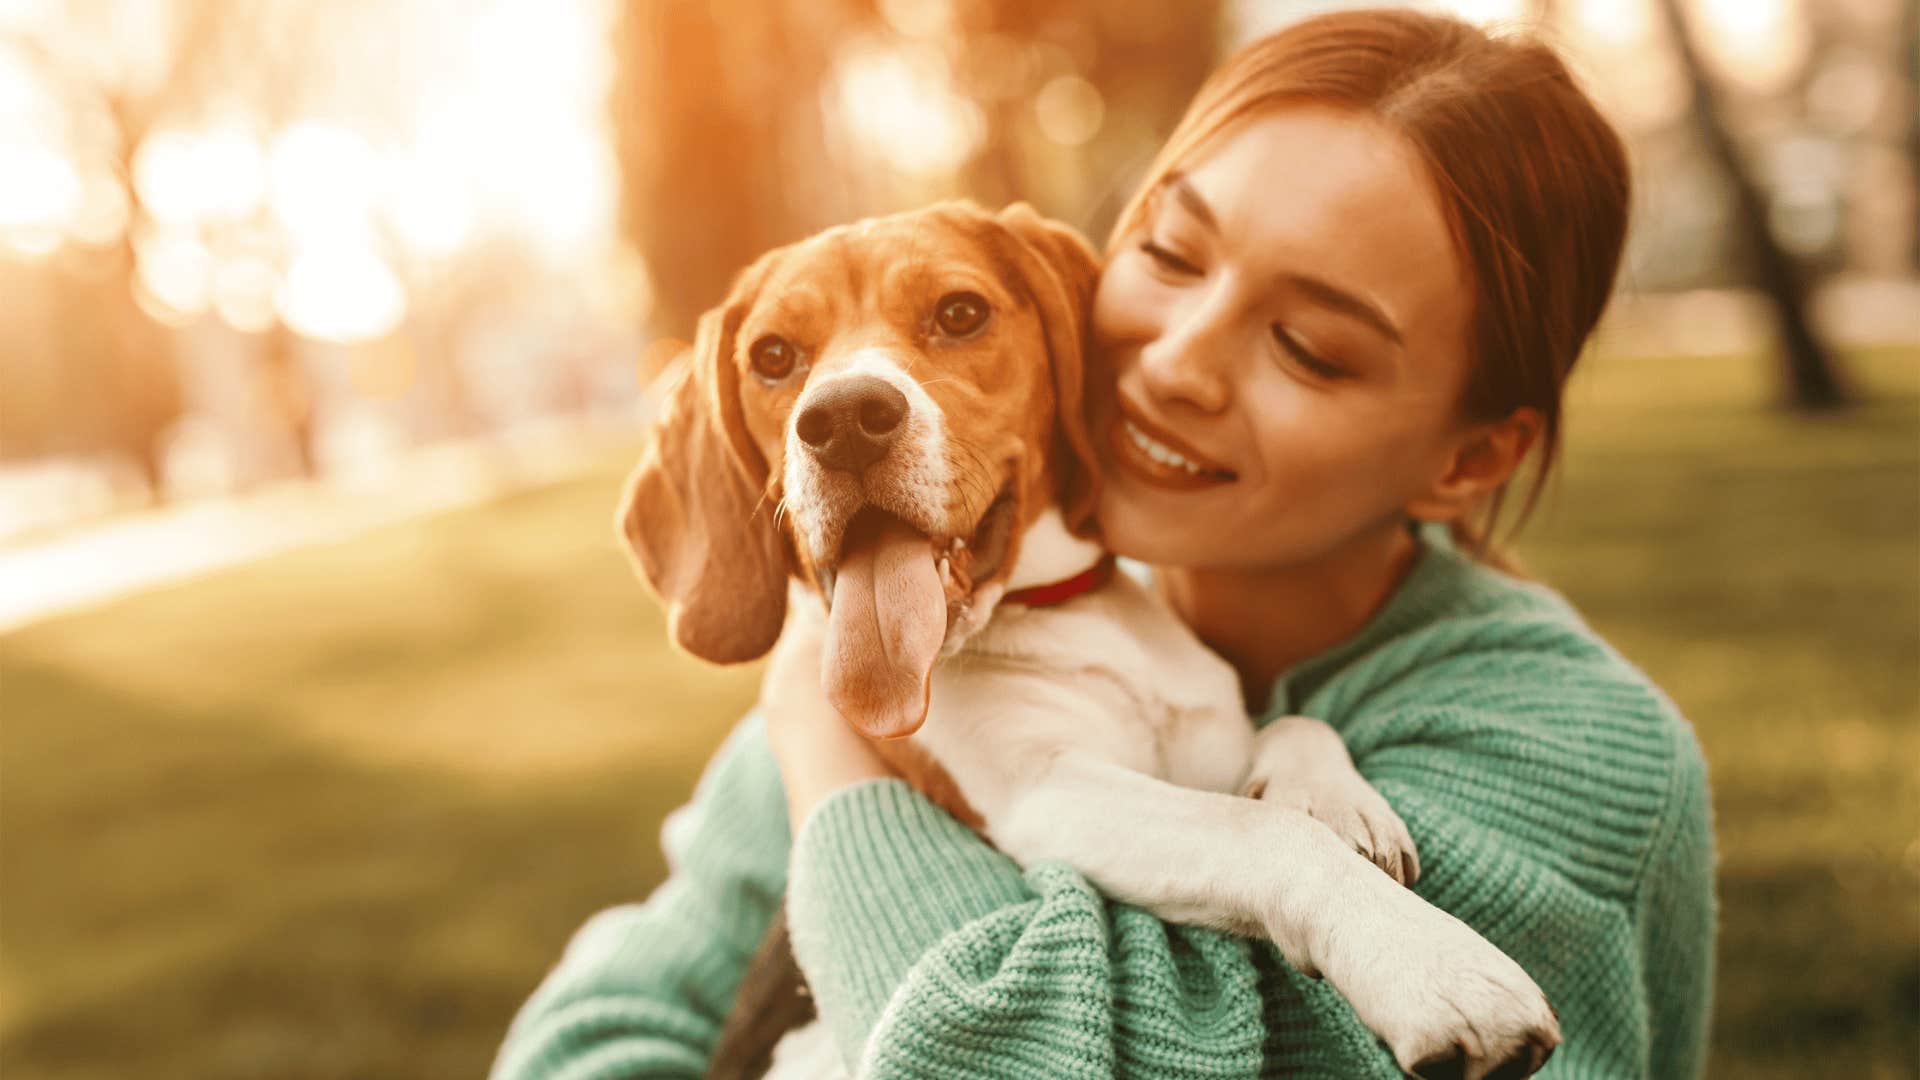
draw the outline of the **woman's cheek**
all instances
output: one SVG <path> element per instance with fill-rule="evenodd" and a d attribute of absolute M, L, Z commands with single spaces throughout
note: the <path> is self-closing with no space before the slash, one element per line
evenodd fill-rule
<path fill-rule="evenodd" d="M 1123 253 L 1108 264 L 1096 292 L 1093 315 L 1094 339 L 1104 345 L 1150 342 L 1159 336 L 1161 298 L 1156 295 L 1150 278 L 1133 265 L 1139 257 Z"/>

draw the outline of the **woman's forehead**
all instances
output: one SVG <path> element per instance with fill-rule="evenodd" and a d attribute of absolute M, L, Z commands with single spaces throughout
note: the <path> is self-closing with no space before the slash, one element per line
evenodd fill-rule
<path fill-rule="evenodd" d="M 1427 310 L 1465 297 L 1455 249 L 1433 185 L 1413 146 L 1393 129 L 1361 113 L 1317 106 L 1281 109 L 1238 126 L 1175 178 L 1156 200 L 1156 215 L 1201 216 L 1195 198 L 1211 214 L 1212 222 L 1195 221 L 1200 228 L 1212 228 L 1250 272 L 1265 269 L 1276 275 L 1305 270 L 1372 297 L 1402 321 L 1446 313 Z"/>

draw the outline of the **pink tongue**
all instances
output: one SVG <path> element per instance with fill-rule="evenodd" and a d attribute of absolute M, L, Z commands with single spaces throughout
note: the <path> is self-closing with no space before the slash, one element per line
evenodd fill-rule
<path fill-rule="evenodd" d="M 946 634 L 946 599 L 927 538 L 895 518 L 861 518 L 847 538 L 834 582 L 822 675 L 827 698 L 840 714 L 868 737 L 885 739 L 911 735 L 924 722 L 928 705 L 930 671 Z"/>

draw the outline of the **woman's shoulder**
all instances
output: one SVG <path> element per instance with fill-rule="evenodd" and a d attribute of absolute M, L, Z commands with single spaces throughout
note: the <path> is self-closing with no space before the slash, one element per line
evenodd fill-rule
<path fill-rule="evenodd" d="M 1590 626 L 1564 598 L 1547 586 L 1510 577 L 1446 547 L 1430 548 L 1387 617 L 1357 648 L 1322 673 L 1293 710 L 1324 719 L 1340 730 L 1369 779 L 1381 785 L 1398 781 L 1448 801 L 1497 830 L 1516 828 L 1531 818 L 1570 855 L 1578 849 L 1579 873 L 1603 891 L 1631 890 L 1652 853 L 1707 819 L 1706 766 L 1692 729 L 1670 697 Z"/>
<path fill-rule="evenodd" d="M 1607 701 L 1630 711 L 1676 717 L 1678 712 L 1645 674 L 1599 635 L 1561 594 L 1543 583 L 1520 578 L 1481 563 L 1453 547 L 1440 529 L 1423 532 L 1423 552 L 1407 578 L 1365 628 L 1343 644 L 1285 674 L 1275 696 L 1297 707 L 1313 697 L 1343 707 L 1391 688 L 1404 692 L 1444 690 L 1450 698 L 1477 691 L 1512 694 L 1530 689 Z"/>

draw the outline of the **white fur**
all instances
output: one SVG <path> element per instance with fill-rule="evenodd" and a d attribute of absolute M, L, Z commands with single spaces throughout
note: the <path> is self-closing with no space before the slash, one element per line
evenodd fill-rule
<path fill-rule="evenodd" d="M 998 607 L 1004 592 L 1069 578 L 1101 557 L 1099 547 L 1069 535 L 1057 509 L 1049 509 L 1024 531 L 1017 560 L 1004 580 L 980 587 L 955 620 L 934 674 L 929 719 L 913 738 L 949 773 L 999 849 L 1021 862 L 1064 859 L 1108 894 L 1171 919 L 1265 936 L 1299 969 L 1326 974 L 1406 1068 L 1456 1043 L 1468 1050 L 1468 1077 L 1478 1077 L 1528 1043 L 1557 1044 L 1559 1031 L 1544 996 L 1518 965 L 1462 923 L 1421 900 L 1395 878 L 1416 867 L 1405 824 L 1356 771 L 1336 733 L 1317 721 L 1292 717 L 1255 734 L 1244 713 L 1237 676 L 1148 589 L 1126 576 L 1060 605 Z M 886 349 L 864 349 L 823 371 L 792 409 L 796 420 L 814 395 L 850 376 L 880 377 L 906 395 L 910 411 L 890 453 L 858 477 L 821 468 L 788 423 L 783 477 L 785 510 L 816 558 L 831 558 L 847 520 L 864 502 L 889 511 L 933 536 L 942 533 L 954 478 L 946 456 L 946 419 L 931 396 Z M 788 1035 L 777 1048 L 773 1076 L 822 1076 L 838 1070 L 818 1022 Z M 811 647 L 803 638 L 824 632 L 823 605 L 799 602 L 779 647 Z M 1261 789 L 1259 800 L 1234 794 L 1250 786 Z"/>
<path fill-rule="evenodd" d="M 785 512 L 791 517 L 797 533 L 819 561 L 829 559 L 839 546 L 839 531 L 864 501 L 874 504 L 931 533 L 946 514 L 946 497 L 954 484 L 946 452 L 945 417 L 938 404 L 889 351 L 871 347 L 854 353 L 824 377 L 810 382 L 791 411 L 786 429 L 783 477 Z M 797 421 L 812 399 L 842 379 L 862 375 L 876 377 L 898 389 L 909 402 L 908 414 L 887 455 L 858 478 L 826 469 L 817 462 L 797 434 Z"/>
<path fill-rule="evenodd" d="M 1050 506 L 1022 533 L 1019 554 L 1007 580 L 1007 590 L 1012 591 L 1064 580 L 1087 568 L 1103 556 L 1103 550 L 1097 543 L 1071 535 L 1057 507 Z"/>
<path fill-rule="evenodd" d="M 1477 1078 L 1531 1041 L 1557 1044 L 1559 1030 L 1544 995 L 1517 964 L 1462 923 L 1424 901 L 1355 849 L 1397 868 L 1412 846 L 1404 825 L 1355 770 L 1337 734 L 1320 722 L 1294 717 L 1255 733 L 1244 714 L 1237 677 L 1149 590 L 1124 574 L 1107 585 L 1057 606 L 1004 606 L 933 672 L 930 717 L 914 739 L 950 774 L 998 847 L 1022 864 L 1048 858 L 1066 861 L 1108 894 L 1166 918 L 1268 937 L 1302 971 L 1324 973 L 1407 1068 L 1457 1043 L 1468 1050 L 1468 1076 Z M 1068 577 L 1089 561 L 1055 514 L 1024 540 L 1018 578 Z M 783 641 L 820 630 L 817 619 L 792 622 Z M 1252 781 L 1266 785 L 1261 800 L 1233 794 Z"/>

